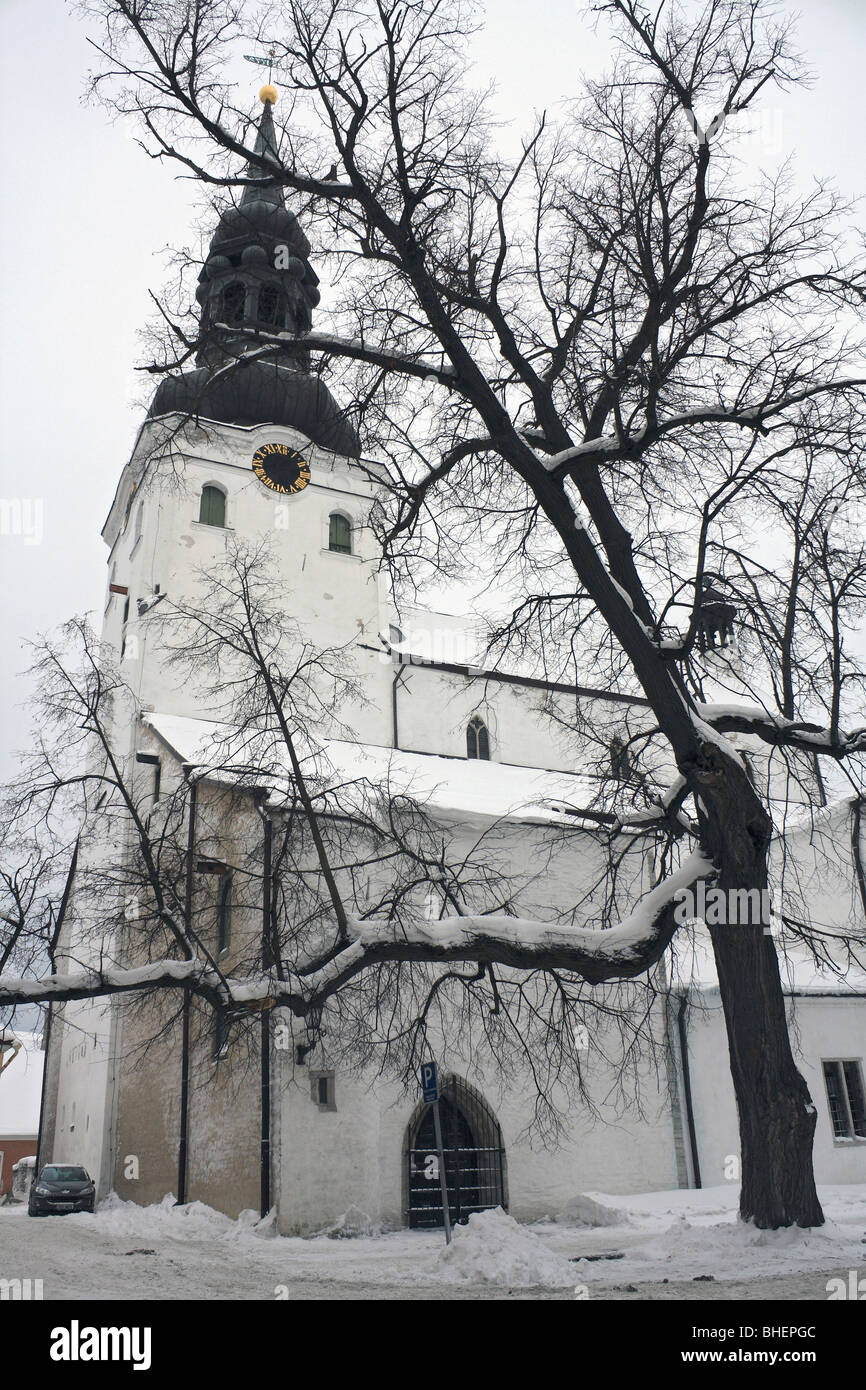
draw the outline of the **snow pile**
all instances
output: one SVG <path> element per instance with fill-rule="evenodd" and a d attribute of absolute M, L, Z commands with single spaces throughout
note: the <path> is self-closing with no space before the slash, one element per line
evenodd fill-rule
<path fill-rule="evenodd" d="M 96 1214 L 83 1213 L 73 1214 L 64 1218 L 68 1221 L 98 1222 L 101 1231 L 109 1235 L 153 1238 L 163 1234 L 179 1239 L 212 1238 L 235 1233 L 240 1229 L 239 1223 L 202 1202 L 194 1201 L 182 1206 L 177 1205 L 173 1194 L 167 1193 L 160 1203 L 147 1206 L 124 1200 L 113 1192 L 98 1202 Z"/>
<path fill-rule="evenodd" d="M 468 1224 L 454 1227 L 452 1243 L 441 1252 L 439 1259 L 439 1272 L 449 1281 L 507 1285 L 564 1287 L 575 1283 L 575 1270 L 568 1260 L 546 1248 L 541 1240 L 499 1208 L 469 1216 Z"/>
<path fill-rule="evenodd" d="M 315 1232 L 314 1236 L 325 1236 L 331 1239 L 351 1239 L 381 1235 L 389 1229 L 386 1223 L 372 1219 L 358 1207 L 353 1205 L 328 1225 Z"/>
<path fill-rule="evenodd" d="M 162 1237 L 183 1240 L 198 1240 L 231 1242 L 277 1238 L 276 1207 L 263 1219 L 255 1209 L 243 1209 L 235 1220 L 198 1200 L 179 1206 L 172 1193 L 167 1193 L 161 1202 L 143 1206 L 126 1200 L 112 1192 L 98 1202 L 96 1212 L 72 1214 L 63 1219 L 89 1222 L 98 1221 L 100 1232 L 112 1237 L 133 1237 L 153 1242 Z"/>
<path fill-rule="evenodd" d="M 606 1206 L 585 1194 L 580 1194 L 569 1201 L 556 1218 L 557 1223 L 570 1226 L 591 1227 L 626 1226 L 631 1224 L 629 1216 L 623 1211 L 615 1207 Z"/>

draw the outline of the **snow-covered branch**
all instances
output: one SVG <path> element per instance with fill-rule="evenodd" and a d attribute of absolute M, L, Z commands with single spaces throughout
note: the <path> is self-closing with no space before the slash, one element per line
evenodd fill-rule
<path fill-rule="evenodd" d="M 715 875 L 714 865 L 697 851 L 658 886 L 647 893 L 630 915 L 608 929 L 584 928 L 504 915 L 456 915 L 433 921 L 423 919 L 408 925 L 380 919 L 349 919 L 345 945 L 325 963 L 279 980 L 273 975 L 262 974 L 243 979 L 222 976 L 200 957 L 188 961 L 164 959 L 134 968 L 106 968 L 54 974 L 39 979 L 0 977 L 0 1005 L 92 998 L 146 990 L 186 987 L 224 1008 L 286 1007 L 302 1016 L 365 971 L 389 960 L 432 964 L 459 961 L 485 962 L 527 970 L 546 969 L 570 972 L 592 983 L 635 977 L 657 961 L 675 932 L 674 909 L 679 892 Z"/>
<path fill-rule="evenodd" d="M 740 733 L 753 734 L 767 743 L 840 758 L 866 751 L 866 727 L 839 734 L 835 739 L 827 726 L 811 722 L 784 718 L 755 705 L 714 703 L 697 705 L 700 716 L 707 724 L 720 733 Z"/>
<path fill-rule="evenodd" d="M 765 430 L 765 422 L 791 407 L 823 394 L 866 389 L 866 378 L 855 378 L 832 382 L 819 383 L 779 398 L 754 405 L 708 408 L 678 413 L 658 421 L 650 429 L 646 424 L 639 429 L 625 434 L 611 434 L 588 439 L 551 455 L 538 454 L 538 461 L 547 472 L 555 473 L 573 463 L 583 461 L 599 464 L 640 452 L 670 433 L 704 424 L 728 424 L 761 432 Z M 538 436 L 533 432 L 533 439 L 538 443 Z"/>

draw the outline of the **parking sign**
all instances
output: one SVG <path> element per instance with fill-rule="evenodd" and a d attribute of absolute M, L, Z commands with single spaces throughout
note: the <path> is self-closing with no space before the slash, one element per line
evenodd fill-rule
<path fill-rule="evenodd" d="M 424 1103 L 430 1103 L 438 1101 L 439 1097 L 437 1067 L 435 1061 L 429 1061 L 421 1065 L 421 1084 Z"/>

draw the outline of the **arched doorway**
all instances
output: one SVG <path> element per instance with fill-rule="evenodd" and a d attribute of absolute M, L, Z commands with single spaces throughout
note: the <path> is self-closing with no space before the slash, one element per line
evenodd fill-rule
<path fill-rule="evenodd" d="M 500 1127 L 492 1111 L 480 1095 L 461 1078 L 449 1075 L 440 1085 L 440 1115 L 451 1223 L 465 1221 L 472 1213 L 507 1205 L 505 1185 L 505 1156 Z M 412 1228 L 433 1228 L 443 1226 L 442 1200 L 432 1105 L 420 1105 L 407 1129 L 405 1155 L 407 1224 Z"/>

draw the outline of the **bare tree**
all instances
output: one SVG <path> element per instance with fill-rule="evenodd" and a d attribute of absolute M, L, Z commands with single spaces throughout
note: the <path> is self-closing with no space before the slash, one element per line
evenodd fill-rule
<path fill-rule="evenodd" d="M 645 699 L 651 726 L 630 733 L 602 811 L 617 829 L 662 835 L 689 851 L 639 908 L 643 929 L 565 927 L 543 940 L 500 913 L 454 917 L 436 945 L 381 918 L 353 919 L 332 893 L 334 942 L 279 996 L 300 1009 L 318 992 L 335 993 L 375 962 L 462 962 L 569 973 L 589 982 L 637 977 L 658 959 L 675 934 L 674 891 L 702 879 L 726 891 L 767 890 L 772 821 L 767 797 L 728 735 L 739 734 L 799 767 L 805 756 L 842 769 L 856 792 L 863 788 L 862 679 L 849 636 L 864 611 L 861 438 L 866 380 L 855 326 L 864 301 L 864 265 L 844 257 L 844 206 L 824 187 L 799 197 L 788 174 L 749 181 L 726 142 L 726 125 L 751 113 L 768 90 L 802 80 L 788 27 L 759 2 L 724 0 L 646 10 L 632 0 L 597 5 L 618 53 L 609 77 L 589 84 L 557 127 L 543 117 L 513 162 L 496 156 L 486 100 L 467 85 L 464 62 L 473 13 L 459 0 L 309 0 L 249 11 L 225 0 L 169 5 L 107 0 L 88 8 L 104 20 L 96 87 L 141 124 L 144 147 L 216 191 L 285 189 L 303 210 L 335 295 L 329 331 L 246 331 L 162 306 L 166 349 L 149 369 L 172 377 L 197 354 L 223 372 L 254 355 L 340 376 L 387 492 L 376 522 L 397 585 L 455 572 L 467 551 L 496 556 L 501 583 L 520 597 L 490 650 L 533 655 L 548 675 L 581 670 L 598 684 Z M 759 919 L 746 926 L 709 925 L 725 1011 L 742 1142 L 741 1215 L 764 1226 L 821 1222 L 810 1159 L 816 1114 L 789 1047 L 776 949 Z M 286 110 L 279 158 L 270 144 L 256 151 L 222 74 L 240 42 L 260 37 L 273 47 Z M 727 645 L 735 617 L 742 634 L 738 666 L 712 655 L 715 685 L 730 679 L 732 700 L 704 699 L 707 648 Z M 201 959 L 189 971 L 216 990 Z M 655 786 L 664 761 L 674 770 L 666 788 Z"/>

